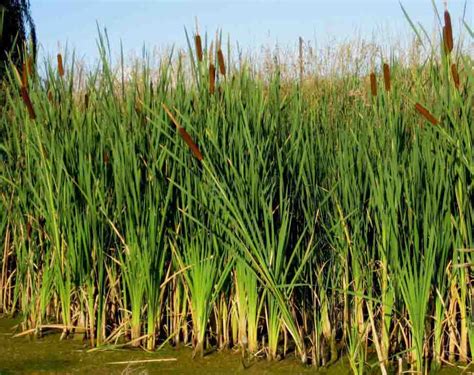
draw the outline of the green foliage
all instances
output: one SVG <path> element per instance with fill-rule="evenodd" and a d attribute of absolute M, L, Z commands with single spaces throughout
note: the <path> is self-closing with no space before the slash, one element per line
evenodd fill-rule
<path fill-rule="evenodd" d="M 126 81 L 123 63 L 116 74 L 107 57 L 107 42 L 101 37 L 101 66 L 87 75 L 83 89 L 75 89 L 78 78 L 71 63 L 62 78 L 50 64 L 45 79 L 29 79 L 27 89 L 37 115 L 35 120 L 30 119 L 14 78 L 7 84 L 7 108 L 0 116 L 0 154 L 3 160 L 0 178 L 0 233 L 2 237 L 2 267 L 0 309 L 24 314 L 24 328 L 40 329 L 49 322 L 61 323 L 64 335 L 85 331 L 92 346 L 125 343 L 152 349 L 167 341 L 191 343 L 201 356 L 209 345 L 240 345 L 245 358 L 262 351 L 272 360 L 291 352 L 315 366 L 328 366 L 347 352 L 353 372 L 360 373 L 377 364 L 384 372 L 404 359 L 401 365 L 423 373 L 447 360 L 467 363 L 472 357 L 472 287 L 474 196 L 473 112 L 474 78 L 472 60 L 461 51 L 438 59 L 433 51 L 422 66 L 391 61 L 391 91 L 371 97 L 365 77 L 355 75 L 333 76 L 303 82 L 283 79 L 279 64 L 263 77 L 246 63 L 227 65 L 227 76 L 218 76 L 216 93 L 209 94 L 209 49 L 205 48 L 203 62 L 170 54 L 154 72 L 146 61 L 134 67 Z M 440 123 L 434 126 L 414 108 L 421 102 Z M 457 88 L 450 67 L 456 62 L 462 83 Z M 189 147 L 199 147 L 203 160 L 195 158 Z"/>

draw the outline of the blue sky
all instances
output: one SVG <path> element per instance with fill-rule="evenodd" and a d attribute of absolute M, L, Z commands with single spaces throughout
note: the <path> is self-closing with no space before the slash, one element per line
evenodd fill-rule
<path fill-rule="evenodd" d="M 197 16 L 201 33 L 207 32 L 214 35 L 216 29 L 221 28 L 225 36 L 229 33 L 233 42 L 238 41 L 244 48 L 256 50 L 263 45 L 271 46 L 277 44 L 284 46 L 295 45 L 299 36 L 322 45 L 333 37 L 339 40 L 350 38 L 357 32 L 365 37 L 385 39 L 383 34 L 389 31 L 392 36 L 408 35 L 409 29 L 400 7 L 398 0 L 338 0 L 234 1 L 196 1 L 93 0 L 31 0 L 32 13 L 35 21 L 43 55 L 54 55 L 67 45 L 70 50 L 75 49 L 78 55 L 89 61 L 97 57 L 97 22 L 107 29 L 113 52 L 118 53 L 121 40 L 126 53 L 139 53 L 143 45 L 150 49 L 157 46 L 185 46 L 184 27 L 192 31 Z M 430 0 L 404 0 L 403 4 L 412 18 L 432 30 L 435 19 Z M 448 4 L 455 24 L 459 24 L 466 0 L 450 0 Z M 472 26 L 474 8 L 472 0 L 467 0 L 467 18 Z M 440 10 L 443 10 L 443 1 L 435 0 Z"/>

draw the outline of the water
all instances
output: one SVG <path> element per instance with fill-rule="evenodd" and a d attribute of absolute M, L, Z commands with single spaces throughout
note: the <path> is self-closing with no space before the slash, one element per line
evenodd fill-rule
<path fill-rule="evenodd" d="M 263 359 L 255 360 L 245 369 L 242 363 L 240 353 L 232 350 L 222 351 L 217 351 L 198 359 L 192 359 L 192 349 L 185 347 L 175 348 L 168 346 L 157 352 L 146 352 L 140 349 L 125 349 L 89 352 L 89 346 L 80 339 L 73 339 L 59 340 L 60 335 L 56 332 L 51 332 L 40 339 L 36 339 L 28 336 L 13 338 L 18 321 L 12 319 L 0 318 L 0 375 L 15 374 L 87 374 L 91 375 L 100 374 L 137 374 L 141 375 L 156 374 L 224 374 L 228 375 L 235 374 L 313 374 L 342 375 L 351 374 L 346 358 L 328 368 L 317 371 L 313 368 L 303 366 L 293 355 L 279 362 L 269 362 Z M 148 361 L 157 359 L 176 359 L 171 362 L 113 364 L 112 362 Z M 462 370 L 452 367 L 442 369 L 439 375 L 448 375 L 461 374 Z M 377 369 L 372 372 L 377 374 Z"/>
<path fill-rule="evenodd" d="M 89 348 L 82 340 L 73 339 L 59 340 L 59 334 L 53 333 L 46 335 L 40 339 L 28 337 L 12 338 L 17 321 L 10 319 L 0 319 L 0 374 L 15 374 L 19 373 L 38 374 L 133 374 L 210 374 L 304 374 L 315 373 L 314 369 L 302 366 L 293 355 L 279 362 L 269 362 L 265 360 L 258 360 L 251 364 L 249 368 L 245 369 L 242 363 L 240 353 L 231 350 L 212 353 L 202 358 L 192 360 L 192 349 L 184 347 L 179 348 L 167 347 L 158 352 L 148 353 L 142 350 L 123 349 L 111 351 L 102 351 L 88 352 Z M 349 368 L 342 362 L 322 372 L 326 374 L 350 374 Z M 111 364 L 111 362 L 152 360 L 161 358 L 176 358 L 174 362 L 143 363 L 135 364 Z"/>

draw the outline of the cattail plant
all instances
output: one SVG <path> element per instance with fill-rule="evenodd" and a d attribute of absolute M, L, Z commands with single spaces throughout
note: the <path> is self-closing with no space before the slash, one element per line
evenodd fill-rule
<path fill-rule="evenodd" d="M 390 66 L 386 63 L 384 63 L 383 66 L 383 73 L 385 89 L 388 92 L 390 92 L 391 88 L 391 83 Z"/>
<path fill-rule="evenodd" d="M 162 106 L 168 116 L 176 127 L 181 136 L 192 152 L 195 157 L 200 161 L 202 161 L 203 157 L 199 149 L 192 139 L 188 132 L 180 125 L 174 116 L 168 108 L 163 102 Z"/>
<path fill-rule="evenodd" d="M 36 115 L 28 90 L 28 88 L 24 86 L 23 85 L 20 89 L 21 95 L 22 98 L 24 103 L 27 108 L 29 116 L 30 119 L 34 120 L 36 119 Z"/>
<path fill-rule="evenodd" d="M 377 95 L 377 85 L 376 76 L 374 72 L 373 71 L 370 75 L 370 81 L 371 95 L 374 97 L 378 96 Z"/>
<path fill-rule="evenodd" d="M 216 69 L 214 65 L 215 64 L 210 63 L 209 66 L 209 92 L 212 96 L 215 92 L 215 87 L 216 73 Z"/>
<path fill-rule="evenodd" d="M 455 63 L 451 64 L 451 75 L 456 88 L 459 90 L 460 86 L 460 77 L 458 72 L 457 65 L 458 64 Z"/>
<path fill-rule="evenodd" d="M 224 57 L 224 56 L 222 51 L 220 47 L 217 52 L 217 56 L 218 60 L 219 71 L 222 76 L 225 76 L 226 74 L 226 69 Z"/>
<path fill-rule="evenodd" d="M 27 63 L 23 63 L 22 66 L 22 87 L 28 87 L 28 67 Z"/>
<path fill-rule="evenodd" d="M 450 14 L 448 10 L 445 10 L 444 14 L 444 18 L 445 24 L 443 28 L 443 38 L 445 50 L 447 54 L 451 53 L 454 47 L 453 36 L 453 32 Z"/>
<path fill-rule="evenodd" d="M 416 103 L 415 106 L 416 111 L 420 114 L 428 121 L 432 124 L 434 125 L 438 125 L 440 121 L 433 116 L 426 108 L 419 103 Z"/>
<path fill-rule="evenodd" d="M 196 34 L 195 37 L 195 46 L 197 58 L 199 62 L 202 62 L 203 60 L 203 53 L 201 37 L 199 34 Z"/>
<path fill-rule="evenodd" d="M 325 74 L 310 74 L 312 58 L 306 62 L 304 75 L 297 64 L 272 63 L 273 70 L 245 63 L 246 58 L 225 61 L 219 44 L 215 55 L 212 42 L 205 58 L 198 32 L 193 42 L 188 36 L 188 54 L 160 59 L 159 75 L 148 62 L 137 63 L 128 78 L 111 68 L 105 39 L 99 39 L 101 66 L 91 69 L 82 85 L 66 85 L 58 72 L 66 70 L 75 83 L 75 70 L 54 61 L 47 63 L 44 78 L 38 79 L 28 70 L 9 69 L 4 86 L 6 99 L 0 112 L 0 312 L 19 315 L 22 335 L 56 329 L 62 337 L 79 336 L 89 347 L 142 347 L 152 351 L 168 344 L 191 346 L 194 357 L 226 346 L 240 352 L 244 366 L 258 364 L 260 358 L 279 360 L 294 357 L 316 369 L 346 362 L 353 373 L 434 373 L 446 365 L 465 366 L 473 361 L 474 346 L 471 266 L 474 260 L 472 168 L 473 153 L 472 112 L 474 75 L 471 56 L 460 46 L 455 59 L 428 55 L 419 64 L 413 56 L 395 61 L 396 75 L 384 63 L 379 76 L 390 100 L 378 99 L 376 71 L 363 79 L 366 67 L 344 59 L 353 51 L 344 49 L 337 61 L 325 60 L 317 65 Z M 208 94 L 225 87 L 215 81 L 230 74 L 225 93 L 216 100 Z M 357 73 L 339 68 L 357 65 Z M 191 134 L 202 139 L 203 151 Z M 303 56 L 296 48 L 293 62 Z M 435 126 L 411 126 L 426 121 Z M 363 60 L 378 58 L 375 52 Z M 305 84 L 310 77 L 318 84 Z M 430 111 L 419 103 L 430 103 Z"/>
<path fill-rule="evenodd" d="M 58 73 L 60 77 L 63 77 L 65 73 L 64 70 L 63 59 L 61 54 L 60 52 L 57 56 L 57 59 Z"/>

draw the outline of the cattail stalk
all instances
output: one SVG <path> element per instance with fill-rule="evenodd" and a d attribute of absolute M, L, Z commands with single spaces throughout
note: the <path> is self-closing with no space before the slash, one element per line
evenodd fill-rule
<path fill-rule="evenodd" d="M 203 58 L 202 42 L 199 34 L 198 33 L 195 37 L 195 45 L 197 57 L 199 62 L 202 62 Z"/>
<path fill-rule="evenodd" d="M 214 65 L 214 64 L 211 63 L 209 66 L 209 91 L 211 95 L 214 94 L 215 90 L 215 89 L 216 69 Z"/>
<path fill-rule="evenodd" d="M 377 84 L 376 77 L 375 73 L 372 72 L 370 75 L 370 81 L 371 93 L 373 97 L 376 97 L 377 95 Z"/>
<path fill-rule="evenodd" d="M 390 68 L 388 64 L 384 63 L 383 66 L 383 74 L 384 78 L 385 90 L 388 92 L 390 92 L 391 88 L 391 81 L 390 72 Z"/>
<path fill-rule="evenodd" d="M 445 25 L 443 28 L 443 33 L 445 50 L 447 54 L 451 53 L 453 49 L 454 45 L 453 38 L 453 33 L 451 19 L 449 12 L 446 10 L 444 13 L 444 17 Z"/>
<path fill-rule="evenodd" d="M 191 150 L 194 156 L 200 161 L 202 161 L 203 157 L 199 149 L 185 129 L 180 125 L 171 112 L 163 102 L 162 106 L 165 111 L 169 117 L 176 127 L 181 136 L 185 142 Z"/>
<path fill-rule="evenodd" d="M 218 63 L 219 69 L 221 75 L 224 76 L 226 75 L 226 69 L 225 65 L 224 56 L 222 50 L 219 48 L 217 52 Z"/>
<path fill-rule="evenodd" d="M 458 71 L 457 66 L 454 62 L 451 66 L 451 71 L 453 80 L 456 88 L 459 89 L 460 87 L 460 79 Z"/>
<path fill-rule="evenodd" d="M 36 116 L 33 105 L 30 98 L 27 88 L 23 86 L 20 90 L 21 90 L 21 95 L 24 102 L 27 108 L 29 115 L 30 119 L 34 120 L 35 118 L 36 120 Z"/>
<path fill-rule="evenodd" d="M 62 77 L 64 76 L 64 69 L 62 55 L 59 53 L 57 56 L 58 70 L 59 76 Z"/>
<path fill-rule="evenodd" d="M 417 111 L 419 113 L 428 121 L 432 124 L 435 125 L 437 125 L 441 122 L 433 116 L 426 108 L 419 103 L 416 103 L 415 108 Z"/>

